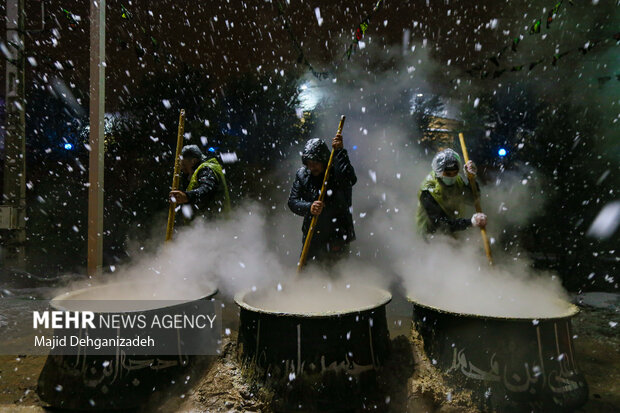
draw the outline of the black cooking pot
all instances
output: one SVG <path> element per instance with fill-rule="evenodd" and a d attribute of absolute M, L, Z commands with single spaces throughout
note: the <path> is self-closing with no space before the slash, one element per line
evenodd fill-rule
<path fill-rule="evenodd" d="M 461 389 L 472 390 L 472 395 L 482 409 L 512 412 L 533 411 L 542 412 L 571 411 L 583 405 L 588 400 L 588 388 L 584 376 L 580 371 L 576 362 L 571 324 L 571 320 L 579 311 L 577 307 L 565 302 L 566 311 L 553 317 L 525 318 L 493 317 L 482 315 L 457 313 L 440 309 L 408 298 L 413 305 L 413 316 L 415 327 L 424 340 L 424 348 L 429 358 L 446 377 L 449 383 Z"/>
<path fill-rule="evenodd" d="M 174 344 L 166 355 L 148 355 L 142 348 L 137 355 L 129 349 L 116 348 L 116 354 L 96 355 L 89 354 L 85 351 L 79 351 L 77 355 L 66 355 L 54 350 L 50 352 L 39 378 L 37 391 L 41 399 L 54 407 L 75 410 L 108 410 L 133 408 L 143 405 L 153 392 L 167 388 L 181 376 L 186 375 L 195 357 L 187 355 L 180 340 L 168 340 Z M 95 300 L 89 309 L 97 313 L 116 314 L 143 314 L 151 316 L 156 314 L 160 317 L 171 312 L 178 313 L 195 311 L 198 301 L 210 299 L 218 292 L 214 287 L 201 291 L 196 291 L 191 298 L 164 302 L 173 304 L 162 308 L 152 308 L 152 303 L 161 303 L 165 301 L 149 301 L 147 307 L 141 309 L 140 300 L 126 301 L 126 308 L 120 308 L 103 310 Z M 77 290 L 57 297 L 50 302 L 51 310 L 67 311 L 72 307 L 69 300 L 86 301 L 98 296 L 110 297 L 112 291 L 139 291 L 145 287 L 132 283 L 117 283 Z M 121 336 L 135 334 L 137 329 L 121 330 Z M 88 332 L 90 337 L 96 338 L 99 331 L 95 329 Z M 170 334 L 177 334 L 176 329 L 169 329 Z"/>
<path fill-rule="evenodd" d="M 246 291 L 235 295 L 235 302 L 240 306 L 240 319 L 238 340 L 239 354 L 246 367 L 263 373 L 262 379 L 267 380 L 276 390 L 281 401 L 277 408 L 282 411 L 339 411 L 360 394 L 360 386 L 370 385 L 376 370 L 389 355 L 389 336 L 385 307 L 391 300 L 391 293 L 375 287 L 356 286 L 349 294 L 363 294 L 368 297 L 368 304 L 339 311 L 313 312 L 273 311 L 262 308 L 252 298 L 261 292 Z"/>

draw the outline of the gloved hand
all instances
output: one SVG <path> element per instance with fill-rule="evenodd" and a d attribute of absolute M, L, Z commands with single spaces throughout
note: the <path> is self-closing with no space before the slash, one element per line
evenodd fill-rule
<path fill-rule="evenodd" d="M 464 168 L 463 168 L 466 175 L 472 175 L 474 178 L 477 174 L 477 168 L 474 162 L 470 160 L 464 166 Z"/>
<path fill-rule="evenodd" d="M 476 227 L 485 227 L 487 223 L 487 218 L 486 214 L 482 213 L 476 213 L 472 216 L 471 221 L 473 226 Z"/>

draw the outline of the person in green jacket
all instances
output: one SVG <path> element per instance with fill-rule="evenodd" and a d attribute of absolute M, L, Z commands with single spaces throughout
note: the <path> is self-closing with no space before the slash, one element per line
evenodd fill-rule
<path fill-rule="evenodd" d="M 186 187 L 185 191 L 177 190 L 170 191 L 169 196 L 171 201 L 181 205 L 181 209 L 186 223 L 192 220 L 198 215 L 208 219 L 227 214 L 230 210 L 230 200 L 225 176 L 221 165 L 215 157 L 206 158 L 197 145 L 187 145 L 182 148 L 180 166 L 182 174 L 181 187 Z"/>
<path fill-rule="evenodd" d="M 446 234 L 455 235 L 456 232 L 465 230 L 473 226 L 478 227 L 486 226 L 487 216 L 482 213 L 476 213 L 470 218 L 465 218 L 465 206 L 473 204 L 473 196 L 470 186 L 459 175 L 462 163 L 459 155 L 453 149 L 445 149 L 436 154 L 432 162 L 432 170 L 422 183 L 418 193 L 417 228 L 418 232 L 425 237 L 438 231 Z M 477 171 L 474 163 L 470 160 L 464 167 L 464 171 L 475 176 Z"/>

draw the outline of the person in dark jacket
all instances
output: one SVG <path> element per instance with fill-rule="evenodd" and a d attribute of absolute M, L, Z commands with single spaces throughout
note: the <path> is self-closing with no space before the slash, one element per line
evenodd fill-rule
<path fill-rule="evenodd" d="M 180 167 L 182 173 L 181 178 L 181 187 L 185 187 L 185 191 L 177 190 L 170 191 L 169 196 L 171 201 L 181 205 L 185 223 L 189 222 L 197 216 L 212 218 L 217 215 L 226 214 L 230 211 L 230 200 L 226 181 L 222 167 L 215 157 L 206 159 L 197 145 L 187 145 L 182 148 Z"/>
<path fill-rule="evenodd" d="M 484 213 L 476 213 L 470 218 L 465 217 L 465 208 L 467 204 L 473 204 L 473 195 L 469 184 L 458 175 L 462 163 L 459 155 L 453 149 L 446 149 L 436 154 L 432 162 L 432 171 L 424 180 L 418 192 L 418 201 L 417 222 L 418 232 L 424 237 L 437 231 L 454 236 L 458 232 L 474 226 L 483 228 L 486 224 L 487 218 Z M 464 165 L 464 172 L 475 177 L 477 170 L 472 160 Z"/>
<path fill-rule="evenodd" d="M 315 260 L 322 261 L 340 257 L 348 254 L 348 244 L 355 239 L 355 235 L 351 211 L 352 205 L 352 186 L 356 183 L 357 179 L 354 169 L 350 162 L 347 152 L 343 145 L 342 136 L 338 133 L 331 143 L 334 153 L 331 168 L 326 186 L 324 201 L 318 201 L 321 187 L 330 155 L 329 147 L 319 138 L 310 139 L 306 144 L 302 154 L 302 163 L 305 165 L 298 170 L 289 196 L 288 205 L 292 212 L 304 217 L 302 228 L 302 246 L 305 241 L 311 221 L 313 216 L 318 216 L 315 230 L 309 249 L 308 260 Z"/>

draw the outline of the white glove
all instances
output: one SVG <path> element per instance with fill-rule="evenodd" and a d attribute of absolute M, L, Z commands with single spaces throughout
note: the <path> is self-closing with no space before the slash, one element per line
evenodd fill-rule
<path fill-rule="evenodd" d="M 472 175 L 474 178 L 477 174 L 477 168 L 474 162 L 470 160 L 464 166 L 464 168 L 463 168 L 466 175 Z"/>
<path fill-rule="evenodd" d="M 485 227 L 487 223 L 487 218 L 486 214 L 482 213 L 476 213 L 472 216 L 471 221 L 473 226 L 476 227 Z"/>

